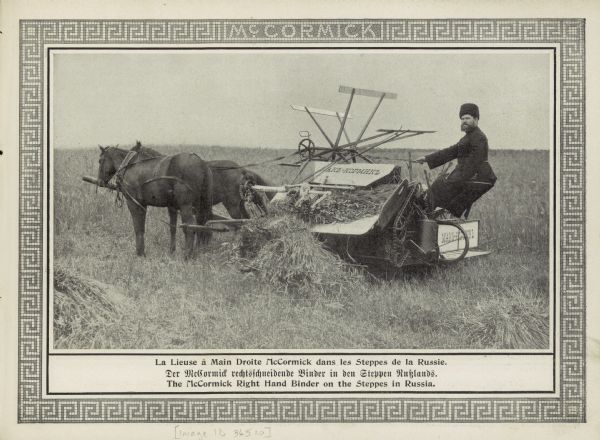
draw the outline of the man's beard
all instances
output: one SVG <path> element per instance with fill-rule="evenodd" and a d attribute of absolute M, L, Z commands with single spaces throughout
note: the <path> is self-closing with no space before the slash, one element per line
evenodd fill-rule
<path fill-rule="evenodd" d="M 461 131 L 468 133 L 468 132 L 472 131 L 474 127 L 472 125 L 466 124 L 461 124 Z"/>

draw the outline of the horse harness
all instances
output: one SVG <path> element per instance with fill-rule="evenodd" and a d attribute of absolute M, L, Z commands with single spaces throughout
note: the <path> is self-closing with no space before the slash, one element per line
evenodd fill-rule
<path fill-rule="evenodd" d="M 143 186 L 149 183 L 161 180 L 171 180 L 186 186 L 189 191 L 193 192 L 193 190 L 186 182 L 179 178 L 174 176 L 160 175 L 161 169 L 168 170 L 170 163 L 174 156 L 172 155 L 170 156 L 165 156 L 159 161 L 154 170 L 153 177 L 143 182 L 141 186 Z"/>
<path fill-rule="evenodd" d="M 129 151 L 121 163 L 115 174 L 115 182 L 117 186 L 117 191 L 124 195 L 139 207 L 146 211 L 147 209 L 134 197 L 127 191 L 124 179 L 126 171 L 131 167 L 142 162 L 151 160 L 158 159 L 156 156 L 140 160 L 132 163 L 133 158 L 139 155 L 139 151 L 135 151 Z M 154 169 L 153 176 L 141 184 L 142 187 L 149 183 L 161 180 L 171 180 L 183 185 L 193 193 L 193 189 L 184 181 L 176 176 L 171 176 L 159 175 L 161 169 L 168 169 L 170 162 L 175 156 L 171 155 L 169 156 L 165 156 L 160 159 Z"/>

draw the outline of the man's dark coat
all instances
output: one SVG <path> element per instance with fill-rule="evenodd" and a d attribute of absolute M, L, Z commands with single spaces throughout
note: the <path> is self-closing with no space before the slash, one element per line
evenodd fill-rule
<path fill-rule="evenodd" d="M 435 168 L 457 158 L 457 164 L 454 170 L 446 177 L 440 176 L 431 186 L 432 203 L 437 207 L 447 208 L 454 215 L 459 217 L 470 208 L 473 202 L 494 186 L 496 177 L 488 161 L 488 143 L 486 135 L 476 126 L 454 145 L 431 154 L 425 157 L 429 168 Z"/>

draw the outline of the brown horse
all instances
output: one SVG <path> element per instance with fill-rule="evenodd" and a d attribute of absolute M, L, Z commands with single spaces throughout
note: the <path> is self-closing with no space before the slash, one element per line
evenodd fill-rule
<path fill-rule="evenodd" d="M 243 187 L 249 183 L 267 186 L 272 186 L 269 182 L 255 172 L 246 169 L 240 166 L 236 162 L 229 160 L 206 161 L 212 172 L 213 180 L 213 193 L 212 200 L 213 206 L 219 203 L 222 203 L 232 218 L 237 219 L 251 218 L 245 207 L 245 201 L 242 194 Z M 149 147 L 143 146 L 138 142 L 134 148 L 147 156 L 154 157 L 163 157 L 163 154 Z M 260 209 L 266 212 L 267 208 L 263 199 L 257 196 L 254 200 Z M 274 193 L 265 193 L 269 201 L 274 195 Z"/>
<path fill-rule="evenodd" d="M 130 151 L 114 147 L 100 147 L 101 151 L 99 163 L 98 181 L 105 185 L 114 175 L 119 190 L 124 196 L 132 218 L 136 239 L 136 251 L 139 256 L 145 256 L 144 241 L 145 223 L 147 206 L 167 207 L 170 212 L 171 252 L 175 250 L 174 238 L 176 233 L 177 211 L 181 212 L 182 221 L 186 224 L 205 224 L 211 215 L 213 184 L 211 171 L 207 163 L 195 154 L 181 153 L 170 156 L 157 156 L 146 152 L 139 142 Z M 207 242 L 211 233 L 204 231 L 197 233 L 191 228 L 184 228 L 186 248 L 185 253 L 186 259 L 193 255 L 197 235 L 197 241 Z"/>
<path fill-rule="evenodd" d="M 270 183 L 256 173 L 239 166 L 236 162 L 229 160 L 216 160 L 207 162 L 213 173 L 214 190 L 213 195 L 213 204 L 223 203 L 231 217 L 235 219 L 251 218 L 245 207 L 245 201 L 242 194 L 243 189 L 248 183 L 261 185 L 270 186 Z M 262 211 L 266 212 L 267 208 L 262 197 L 254 197 L 253 201 Z M 269 200 L 273 197 L 274 193 L 266 193 Z"/>

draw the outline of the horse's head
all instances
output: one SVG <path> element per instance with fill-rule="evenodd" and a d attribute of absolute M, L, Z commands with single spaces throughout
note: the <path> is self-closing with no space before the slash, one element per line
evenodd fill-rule
<path fill-rule="evenodd" d="M 99 145 L 101 151 L 99 161 L 98 175 L 98 179 L 102 186 L 105 186 L 108 182 L 114 175 L 118 169 L 118 165 L 116 163 L 114 154 L 112 154 L 112 147 L 103 147 Z"/>

